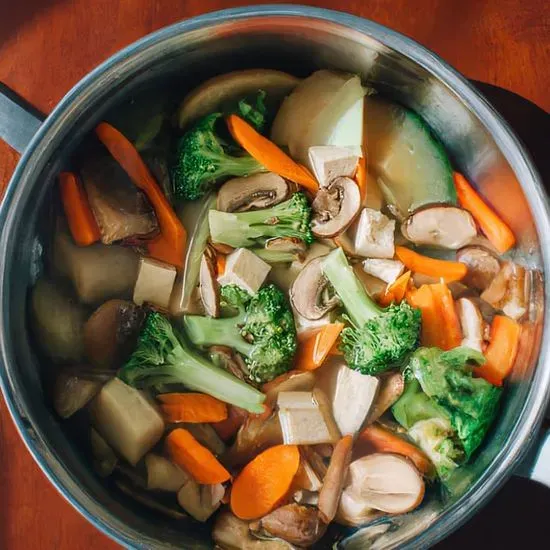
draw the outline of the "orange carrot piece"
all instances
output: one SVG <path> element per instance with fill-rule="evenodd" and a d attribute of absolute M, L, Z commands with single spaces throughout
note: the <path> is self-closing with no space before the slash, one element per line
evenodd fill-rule
<path fill-rule="evenodd" d="M 355 455 L 363 455 L 375 452 L 384 453 L 395 453 L 409 458 L 423 475 L 429 475 L 433 470 L 433 466 L 430 460 L 422 450 L 395 434 L 375 424 L 372 424 L 365 428 L 359 435 L 356 443 L 355 450 Z"/>
<path fill-rule="evenodd" d="M 403 300 L 408 289 L 411 278 L 411 271 L 407 271 L 386 287 L 385 293 L 381 296 L 379 301 L 382 306 L 387 306 L 394 302 L 398 304 Z"/>
<path fill-rule="evenodd" d="M 510 373 L 514 365 L 518 350 L 521 332 L 521 325 L 515 321 L 503 315 L 495 316 L 491 325 L 490 336 L 490 342 L 485 352 L 486 362 L 485 364 L 475 369 L 476 374 L 482 377 L 492 384 L 497 386 L 501 386 L 504 380 Z"/>
<path fill-rule="evenodd" d="M 227 404 L 209 395 L 198 393 L 170 393 L 168 394 L 161 394 L 156 397 L 161 401 L 161 409 L 165 418 L 169 422 L 202 423 L 219 422 L 227 419 Z"/>
<path fill-rule="evenodd" d="M 222 276 L 225 272 L 226 264 L 226 255 L 224 255 L 219 253 L 217 254 L 216 255 L 216 271 L 218 276 Z"/>
<path fill-rule="evenodd" d="M 239 429 L 244 423 L 250 414 L 245 410 L 235 406 L 229 405 L 228 408 L 228 415 L 226 419 L 220 422 L 212 423 L 212 426 L 222 440 L 227 441 L 237 434 Z"/>
<path fill-rule="evenodd" d="M 460 346 L 463 338 L 461 326 L 456 310 L 454 300 L 448 286 L 444 283 L 438 283 L 429 285 L 435 300 L 436 306 L 439 312 L 440 319 L 439 322 L 442 330 L 440 332 L 442 338 L 439 343 L 439 347 L 444 350 L 449 350 L 454 348 Z"/>
<path fill-rule="evenodd" d="M 323 364 L 337 340 L 345 324 L 337 322 L 325 325 L 322 327 L 306 333 L 303 337 L 298 339 L 298 349 L 295 360 L 298 370 L 315 370 Z"/>
<path fill-rule="evenodd" d="M 421 312 L 422 319 L 421 328 L 421 345 L 429 347 L 437 347 L 441 339 L 440 332 L 442 328 L 437 306 L 429 285 L 424 285 L 409 294 L 409 304 L 413 307 L 418 308 Z"/>
<path fill-rule="evenodd" d="M 93 213 L 90 206 L 85 190 L 74 173 L 68 172 L 63 172 L 59 174 L 59 182 L 61 199 L 71 234 L 75 242 L 80 246 L 87 246 L 99 240 L 101 236 L 100 231 Z"/>
<path fill-rule="evenodd" d="M 204 484 L 213 484 L 222 483 L 230 479 L 231 475 L 208 449 L 202 445 L 185 429 L 179 428 L 174 430 L 166 437 L 165 444 L 167 454 L 172 461 L 190 473 L 193 478 L 199 483 Z"/>
<path fill-rule="evenodd" d="M 395 252 L 397 257 L 410 271 L 419 273 L 449 282 L 461 280 L 467 273 L 467 268 L 465 264 L 458 262 L 442 260 L 436 259 L 421 255 L 407 248 L 400 246 L 395 246 Z"/>
<path fill-rule="evenodd" d="M 268 382 L 263 384 L 261 389 L 263 393 L 267 394 L 273 389 L 277 387 L 280 383 L 301 372 L 297 369 L 293 369 L 278 376 L 272 380 Z"/>
<path fill-rule="evenodd" d="M 359 158 L 356 172 L 354 178 L 356 182 L 360 192 L 361 204 L 363 204 L 367 194 L 367 177 L 366 160 L 365 151 L 363 156 Z"/>
<path fill-rule="evenodd" d="M 308 170 L 297 163 L 277 146 L 272 142 L 257 132 L 252 126 L 236 115 L 231 114 L 227 118 L 227 122 L 230 133 L 237 143 L 268 170 L 301 185 L 313 193 L 316 193 L 318 189 L 318 183 Z"/>
<path fill-rule="evenodd" d="M 146 195 L 154 209 L 160 228 L 160 235 L 156 237 L 147 244 L 148 253 L 152 257 L 175 266 L 179 269 L 183 269 L 187 235 L 183 226 L 137 150 L 129 140 L 115 128 L 108 123 L 102 122 L 96 128 L 96 134 L 115 159 L 127 173 L 137 187 L 141 189 Z"/>
<path fill-rule="evenodd" d="M 266 450 L 258 455 L 244 467 L 233 483 L 230 500 L 230 505 L 233 512 L 239 519 L 250 520 L 259 518 L 265 515 L 275 508 L 288 493 L 300 465 L 300 453 L 298 447 L 294 445 L 277 445 Z"/>
<path fill-rule="evenodd" d="M 511 229 L 481 197 L 469 183 L 461 173 L 453 172 L 454 180 L 459 202 L 463 208 L 470 212 L 481 229 L 488 239 L 499 253 L 503 254 L 515 245 L 516 239 Z"/>

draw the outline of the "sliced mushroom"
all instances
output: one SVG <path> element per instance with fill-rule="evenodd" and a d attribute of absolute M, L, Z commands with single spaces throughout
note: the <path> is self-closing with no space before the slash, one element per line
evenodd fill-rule
<path fill-rule="evenodd" d="M 457 260 L 468 267 L 468 272 L 464 280 L 466 284 L 481 291 L 486 289 L 497 275 L 500 270 L 500 262 L 497 256 L 490 251 L 483 247 L 477 246 L 468 246 L 461 249 L 457 253 Z"/>
<path fill-rule="evenodd" d="M 212 256 L 206 252 L 202 255 L 201 259 L 199 275 L 199 286 L 201 298 L 206 314 L 212 317 L 218 317 L 220 313 L 220 306 L 219 285 L 217 280 L 214 262 Z"/>
<path fill-rule="evenodd" d="M 255 209 L 267 208 L 282 202 L 289 196 L 291 189 L 288 183 L 280 176 L 271 172 L 266 172 L 245 177 L 233 178 L 224 183 L 219 190 L 217 197 L 217 210 L 228 212 L 240 212 Z"/>
<path fill-rule="evenodd" d="M 367 423 L 370 424 L 376 421 L 397 401 L 404 391 L 404 381 L 401 373 L 392 373 L 388 375 L 380 378 L 380 383 L 379 390 L 368 416 Z"/>
<path fill-rule="evenodd" d="M 319 515 L 324 523 L 329 524 L 335 517 L 338 509 L 339 503 L 346 480 L 352 454 L 353 441 L 351 436 L 346 436 L 339 440 L 334 449 L 319 496 Z"/>
<path fill-rule="evenodd" d="M 334 180 L 330 187 L 319 190 L 312 204 L 314 215 L 312 221 L 312 231 L 314 235 L 320 238 L 331 238 L 343 233 L 356 217 L 361 207 L 361 200 L 358 186 L 352 179 L 345 177 L 341 177 Z"/>
<path fill-rule="evenodd" d="M 358 494 L 350 490 L 344 490 L 341 496 L 337 513 L 335 517 L 335 521 L 340 524 L 354 527 L 362 525 L 375 518 L 381 515 L 381 512 L 373 508 Z"/>
<path fill-rule="evenodd" d="M 463 334 L 462 346 L 466 346 L 481 352 L 483 351 L 482 345 L 484 338 L 484 321 L 480 311 L 474 301 L 468 298 L 460 298 L 456 304 L 458 314 Z"/>
<path fill-rule="evenodd" d="M 338 306 L 339 300 L 336 295 L 329 296 L 329 283 L 322 271 L 322 265 L 323 257 L 318 257 L 309 262 L 299 274 L 295 280 L 290 290 L 290 299 L 294 308 L 303 317 L 310 320 L 318 320 L 330 311 Z"/>
<path fill-rule="evenodd" d="M 491 283 L 481 295 L 481 298 L 498 310 L 502 311 L 508 316 L 515 320 L 520 319 L 526 313 L 527 309 L 528 298 L 530 290 L 530 277 L 526 276 L 526 272 L 525 268 L 512 262 L 505 262 L 501 269 Z"/>
<path fill-rule="evenodd" d="M 212 532 L 212 538 L 219 548 L 226 550 L 289 550 L 292 548 L 289 543 L 281 540 L 260 540 L 256 539 L 250 534 L 249 527 L 249 523 L 236 517 L 228 510 L 223 510 L 217 516 Z"/>
<path fill-rule="evenodd" d="M 131 302 L 117 299 L 107 301 L 94 312 L 84 325 L 83 334 L 85 352 L 88 359 L 95 368 L 102 369 L 116 369 L 120 367 L 134 349 L 145 314 L 144 309 Z"/>
<path fill-rule="evenodd" d="M 401 514 L 411 511 L 421 503 L 425 490 L 424 482 L 419 472 L 409 460 L 401 456 L 388 453 L 375 453 L 361 458 L 351 463 L 349 469 L 349 485 L 345 488 L 344 493 L 357 495 L 364 501 L 365 505 L 377 510 L 393 514 Z"/>
<path fill-rule="evenodd" d="M 470 213 L 463 209 L 451 206 L 434 206 L 415 211 L 401 226 L 401 232 L 408 240 L 416 244 L 432 246 L 456 250 L 468 244 L 477 234 L 477 228 L 474 220 Z"/>
<path fill-rule="evenodd" d="M 63 418 L 68 418 L 81 409 L 98 393 L 102 386 L 102 382 L 94 380 L 89 380 L 75 376 L 68 372 L 62 371 L 57 375 L 54 387 L 53 396 L 53 402 L 54 408 L 58 415 Z"/>
<path fill-rule="evenodd" d="M 320 539 L 324 534 L 326 530 L 326 525 L 321 520 L 319 512 L 316 508 L 293 503 L 280 507 L 261 519 L 258 523 L 258 528 L 263 530 L 274 536 L 285 540 L 292 544 L 306 547 L 312 545 Z"/>
<path fill-rule="evenodd" d="M 321 480 L 306 458 L 302 457 L 298 471 L 293 482 L 293 486 L 299 490 L 304 490 L 310 492 L 318 492 L 322 486 Z"/>

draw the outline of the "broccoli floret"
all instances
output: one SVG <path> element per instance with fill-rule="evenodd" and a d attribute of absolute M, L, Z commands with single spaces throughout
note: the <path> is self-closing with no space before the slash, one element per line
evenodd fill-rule
<path fill-rule="evenodd" d="M 307 244 L 314 242 L 310 226 L 311 218 L 311 208 L 304 193 L 297 192 L 288 200 L 266 209 L 236 213 L 229 213 L 210 209 L 209 216 L 210 233 L 213 242 L 223 243 L 237 248 L 244 247 L 264 246 L 267 240 L 277 237 L 291 237 L 301 239 Z"/>
<path fill-rule="evenodd" d="M 207 347 L 215 345 L 229 346 L 241 354 L 244 358 L 247 365 L 249 378 L 258 383 L 264 383 L 289 370 L 297 345 L 297 341 L 294 320 L 283 293 L 274 284 L 263 287 L 255 296 L 251 296 L 235 285 L 228 285 L 221 288 L 222 304 L 224 311 L 228 308 L 238 313 L 232 316 L 216 319 L 208 317 L 190 315 L 184 317 L 184 326 L 188 337 L 193 344 Z"/>
<path fill-rule="evenodd" d="M 253 126 L 258 132 L 262 132 L 266 124 L 267 114 L 267 109 L 265 104 L 266 94 L 265 90 L 258 90 L 256 95 L 239 100 L 235 108 L 231 109 L 230 112 L 236 114 Z"/>
<path fill-rule="evenodd" d="M 222 113 L 214 113 L 203 118 L 178 141 L 175 162 L 172 172 L 174 188 L 177 198 L 188 200 L 194 200 L 203 196 L 212 188 L 214 184 L 225 178 L 233 176 L 245 176 L 266 170 L 263 166 L 247 153 L 242 156 L 231 156 L 226 152 L 227 144 L 216 134 L 215 127 L 217 121 L 222 117 Z"/>
<path fill-rule="evenodd" d="M 190 350 L 165 317 L 158 312 L 151 312 L 147 316 L 140 334 L 136 348 L 128 361 L 117 375 L 126 383 L 137 388 L 154 388 L 166 385 L 182 385 L 191 390 L 208 394 L 223 401 L 240 407 L 254 413 L 263 412 L 262 404 L 265 399 L 265 395 L 227 372 L 215 366 L 204 358 Z"/>
<path fill-rule="evenodd" d="M 364 374 L 377 375 L 389 369 L 401 366 L 408 356 L 418 345 L 421 318 L 419 310 L 411 308 L 406 302 L 383 309 L 373 302 L 353 272 L 341 248 L 331 252 L 322 263 L 323 272 L 342 301 L 352 326 L 345 327 L 341 334 L 341 350 L 344 354 L 346 361 L 351 368 Z"/>
<path fill-rule="evenodd" d="M 407 429 L 409 434 L 431 458 L 441 479 L 446 480 L 455 468 L 470 457 L 482 441 L 496 415 L 501 389 L 493 386 L 481 378 L 473 378 L 470 363 L 484 364 L 485 359 L 480 352 L 467 348 L 458 348 L 448 351 L 443 351 L 436 348 L 420 348 L 412 355 L 406 370 L 408 380 L 405 392 L 392 408 L 393 415 L 400 424 Z"/>

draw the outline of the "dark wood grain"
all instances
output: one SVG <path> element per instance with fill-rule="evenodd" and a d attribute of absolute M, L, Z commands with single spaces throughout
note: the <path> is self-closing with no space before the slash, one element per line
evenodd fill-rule
<path fill-rule="evenodd" d="M 256 3 L 252 1 L 215 0 L 60 0 L 47 2 L 43 0 L 0 0 L 0 80 L 42 111 L 48 113 L 66 92 L 92 68 L 122 47 L 150 32 L 178 20 L 212 10 Z M 321 0 L 303 3 L 343 10 L 380 22 L 408 35 L 435 51 L 468 77 L 510 90 L 548 111 L 550 107 L 550 24 L 547 0 Z M 79 550 L 101 548 L 105 550 L 116 547 L 75 512 L 56 492 L 39 471 L 19 438 L 3 403 L 0 408 L 0 548 L 8 550 Z M 16 153 L 0 141 L 0 193 L 6 185 L 18 159 Z M 457 537 L 457 545 L 478 547 L 471 538 Z"/>

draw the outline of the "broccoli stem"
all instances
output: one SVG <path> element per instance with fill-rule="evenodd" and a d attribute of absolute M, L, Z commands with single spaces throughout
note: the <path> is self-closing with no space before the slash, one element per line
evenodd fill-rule
<path fill-rule="evenodd" d="M 238 327 L 241 316 L 227 318 L 217 319 L 195 315 L 188 315 L 184 317 L 184 326 L 187 336 L 192 343 L 197 346 L 207 346 L 219 345 L 231 347 L 240 353 L 248 357 L 253 349 L 252 344 L 248 343 L 241 335 Z"/>
<path fill-rule="evenodd" d="M 351 320 L 357 327 L 361 328 L 371 319 L 381 314 L 384 311 L 369 297 L 361 283 L 355 275 L 352 268 L 349 264 L 343 251 L 340 247 L 330 253 L 322 262 L 323 273 L 329 281 L 340 298 Z"/>
<path fill-rule="evenodd" d="M 141 385 L 138 380 L 133 380 L 132 371 L 121 370 L 120 376 L 123 381 L 132 385 L 137 381 L 136 385 L 152 387 L 164 384 L 182 384 L 190 390 L 207 394 L 229 403 L 245 409 L 254 413 L 261 413 L 263 409 L 262 404 L 265 399 L 264 395 L 224 370 L 215 366 L 200 356 L 184 348 L 180 345 L 167 355 L 164 364 L 156 366 L 151 365 L 146 368 L 146 378 Z"/>

